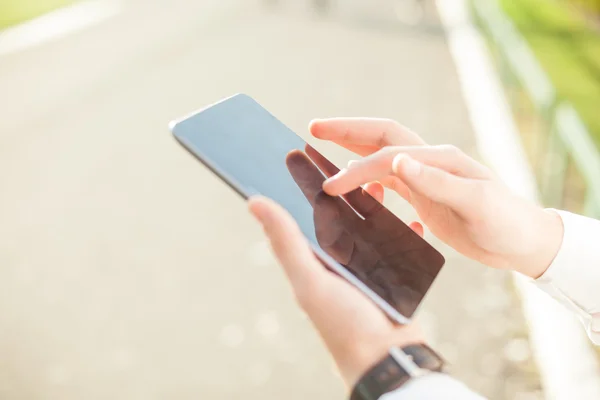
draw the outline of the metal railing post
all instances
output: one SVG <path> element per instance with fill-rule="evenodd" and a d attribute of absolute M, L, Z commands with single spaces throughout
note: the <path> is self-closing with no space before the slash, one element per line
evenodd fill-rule
<path fill-rule="evenodd" d="M 513 72 L 507 83 L 507 73 L 500 72 L 505 84 L 513 85 L 512 77 L 516 77 L 531 100 L 535 108 L 535 113 L 542 119 L 546 133 L 546 141 L 536 132 L 534 148 L 533 166 L 538 175 L 542 199 L 551 206 L 560 207 L 564 199 L 568 167 L 571 160 L 585 181 L 586 191 L 584 210 L 589 215 L 600 217 L 600 153 L 590 134 L 573 107 L 567 102 L 557 103 L 557 96 L 555 88 L 525 40 L 509 18 L 502 11 L 498 3 L 493 0 L 472 0 L 475 16 L 496 47 L 501 61 L 501 68 L 507 68 Z M 541 148 L 546 154 L 538 154 Z"/>

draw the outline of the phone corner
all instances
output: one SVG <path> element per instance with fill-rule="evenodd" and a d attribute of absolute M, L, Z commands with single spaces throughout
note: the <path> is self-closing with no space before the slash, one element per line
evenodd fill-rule
<path fill-rule="evenodd" d="M 247 94 L 243 92 L 238 92 L 231 96 L 231 98 L 232 98 L 250 99 L 251 101 L 252 97 Z"/>
<path fill-rule="evenodd" d="M 243 92 L 239 92 L 224 100 L 232 100 L 234 99 L 238 101 L 256 104 L 258 105 L 259 104 L 254 98 L 247 94 Z"/>
<path fill-rule="evenodd" d="M 178 120 L 171 120 L 168 124 L 168 128 L 171 133 L 174 134 L 177 126 L 179 122 Z"/>

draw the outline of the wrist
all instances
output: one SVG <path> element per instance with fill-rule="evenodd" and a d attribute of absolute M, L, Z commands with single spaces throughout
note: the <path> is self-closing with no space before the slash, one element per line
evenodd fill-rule
<path fill-rule="evenodd" d="M 527 256 L 520 259 L 514 264 L 517 271 L 534 279 L 536 279 L 543 275 L 552 263 L 556 256 L 562 244 L 564 229 L 561 217 L 554 210 L 546 210 L 539 208 L 533 222 L 534 226 L 531 250 Z"/>
<path fill-rule="evenodd" d="M 420 334 L 415 333 L 414 335 L 403 335 L 403 337 L 388 341 L 382 341 L 380 346 L 374 347 L 370 346 L 362 351 L 358 351 L 350 362 L 339 366 L 342 377 L 348 388 L 353 388 L 360 378 L 370 369 L 384 358 L 388 353 L 390 347 L 394 347 L 403 348 L 411 345 L 424 344 L 425 342 Z M 403 330 L 412 328 L 412 326 L 400 328 Z"/>

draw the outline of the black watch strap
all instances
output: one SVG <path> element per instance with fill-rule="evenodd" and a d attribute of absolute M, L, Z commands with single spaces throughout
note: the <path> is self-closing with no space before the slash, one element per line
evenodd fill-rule
<path fill-rule="evenodd" d="M 407 381 L 424 370 L 438 372 L 442 370 L 444 363 L 443 359 L 428 346 L 424 344 L 406 346 L 402 349 L 396 348 L 392 348 L 386 357 L 365 373 L 355 386 L 350 396 L 350 400 L 377 400 L 383 395 L 400 387 Z"/>

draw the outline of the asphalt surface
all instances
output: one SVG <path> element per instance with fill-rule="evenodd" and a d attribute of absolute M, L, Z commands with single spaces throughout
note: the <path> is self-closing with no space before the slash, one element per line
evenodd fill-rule
<path fill-rule="evenodd" d="M 454 143 L 475 156 L 475 145 L 452 61 L 433 9 L 425 23 L 415 28 L 399 23 L 386 0 L 339 2 L 328 15 L 319 15 L 305 2 L 214 1 L 190 2 L 180 0 L 169 2 L 127 1 L 121 14 L 86 31 L 0 59 L 0 376 L 0 396 L 4 399 L 343 399 L 345 390 L 311 325 L 295 305 L 283 275 L 271 255 L 260 231 L 240 198 L 182 150 L 169 135 L 167 122 L 238 91 L 250 94 L 304 138 L 311 118 L 333 116 L 373 116 L 394 118 L 422 134 L 429 143 Z M 450 361 L 452 373 L 491 399 L 537 399 L 539 385 L 531 366 L 522 318 L 507 273 L 488 270 L 465 259 L 428 235 L 428 239 L 447 257 L 447 264 L 418 314 L 431 342 Z M 409 206 L 389 193 L 385 203 L 406 221 L 415 217 Z M 327 144 L 314 144 L 336 163 L 344 164 L 352 155 Z"/>

